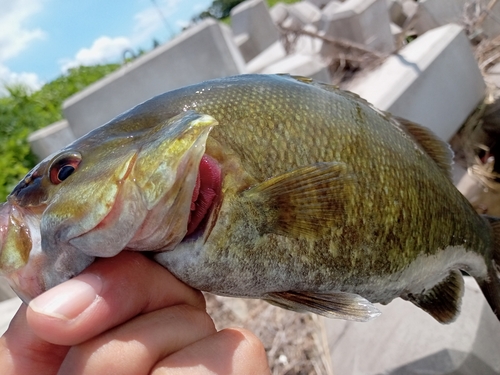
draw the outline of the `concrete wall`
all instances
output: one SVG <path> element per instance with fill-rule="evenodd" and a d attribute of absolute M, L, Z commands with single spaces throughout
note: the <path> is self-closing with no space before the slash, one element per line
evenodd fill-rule
<path fill-rule="evenodd" d="M 464 7 L 470 0 L 420 0 L 418 4 L 417 17 L 415 25 L 415 28 L 418 34 L 422 34 L 431 29 L 453 22 L 459 22 L 464 12 Z"/>
<path fill-rule="evenodd" d="M 367 100 L 378 108 L 418 123 L 431 129 L 444 140 L 448 140 L 458 129 L 483 98 L 485 94 L 485 84 L 475 59 L 468 39 L 460 26 L 449 24 L 430 31 L 415 40 L 397 54 L 389 57 L 379 68 L 359 78 L 349 89 Z"/>
<path fill-rule="evenodd" d="M 279 39 L 279 33 L 277 28 L 272 19 L 266 4 L 263 0 L 246 0 L 231 10 L 231 27 L 236 42 L 246 62 L 248 62 L 274 43 Z"/>
<path fill-rule="evenodd" d="M 64 114 L 70 125 L 72 130 L 76 137 L 80 137 L 96 127 L 100 126 L 126 110 L 158 94 L 177 88 L 209 79 L 244 73 L 245 69 L 243 58 L 230 37 L 220 24 L 211 19 L 207 20 L 183 33 L 172 41 L 141 57 L 68 99 L 63 106 Z"/>
<path fill-rule="evenodd" d="M 394 48 L 394 42 L 390 27 L 390 19 L 388 7 L 386 0 L 348 0 L 343 3 L 331 13 L 327 12 L 329 7 L 323 13 L 323 25 L 325 36 L 336 38 L 344 38 L 365 45 L 371 49 L 383 52 L 392 52 Z M 322 56 L 327 56 L 335 50 L 331 45 L 325 44 L 321 51 Z"/>
<path fill-rule="evenodd" d="M 31 149 L 36 156 L 41 160 L 64 147 L 75 140 L 76 138 L 68 124 L 67 120 L 64 119 L 31 133 L 28 138 Z"/>
<path fill-rule="evenodd" d="M 385 306 L 377 305 L 383 314 L 367 323 L 352 322 L 323 318 L 326 327 L 334 374 L 363 375 L 424 375 L 494 375 L 500 373 L 500 357 L 497 352 L 500 345 L 500 325 L 473 278 L 465 277 L 465 291 L 460 314 L 456 321 L 448 325 L 443 325 L 434 320 L 431 316 L 411 303 L 398 298 Z"/>

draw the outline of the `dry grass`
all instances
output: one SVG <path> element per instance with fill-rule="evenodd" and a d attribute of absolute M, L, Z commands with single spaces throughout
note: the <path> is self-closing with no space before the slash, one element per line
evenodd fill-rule
<path fill-rule="evenodd" d="M 261 300 L 241 299 L 221 297 L 206 293 L 207 310 L 212 317 L 218 329 L 239 326 L 250 330 L 261 339 L 267 352 L 269 364 L 273 375 L 332 375 L 329 353 L 325 331 L 320 318 L 312 314 L 301 314 L 285 310 L 271 305 Z"/>

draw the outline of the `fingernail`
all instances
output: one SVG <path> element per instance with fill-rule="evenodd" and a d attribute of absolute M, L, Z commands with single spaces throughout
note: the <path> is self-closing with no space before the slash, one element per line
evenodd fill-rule
<path fill-rule="evenodd" d="M 94 302 L 101 291 L 102 287 L 102 281 L 97 275 L 91 274 L 80 275 L 53 288 L 42 294 L 34 299 L 29 303 L 29 307 L 36 312 L 61 319 L 71 320 L 77 317 Z"/>

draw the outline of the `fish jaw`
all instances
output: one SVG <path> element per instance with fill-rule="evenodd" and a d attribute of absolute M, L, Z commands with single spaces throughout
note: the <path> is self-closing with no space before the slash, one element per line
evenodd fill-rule
<path fill-rule="evenodd" d="M 143 148 L 130 177 L 137 182 L 147 208 L 147 214 L 140 228 L 135 234 L 133 238 L 127 245 L 127 249 L 143 251 L 153 250 L 171 250 L 185 237 L 188 230 L 193 196 L 199 175 L 200 165 L 204 159 L 206 141 L 211 130 L 217 123 L 212 117 L 205 115 L 197 115 L 191 119 L 191 130 L 161 150 L 161 154 L 168 155 L 167 162 L 158 164 L 157 149 L 153 147 Z M 161 189 L 164 184 L 169 185 Z"/>
<path fill-rule="evenodd" d="M 46 255 L 41 251 L 40 220 L 40 216 L 31 211 L 15 205 L 8 202 L 0 206 L 0 275 L 6 277 L 10 285 L 22 300 L 27 302 L 32 298 L 42 293 L 45 289 L 45 283 L 40 272 L 46 264 Z"/>
<path fill-rule="evenodd" d="M 42 237 L 40 229 L 40 219 L 42 215 L 41 211 L 33 208 L 25 208 L 12 203 L 14 199 L 0 206 L 0 276 L 5 277 L 16 294 L 26 303 L 46 290 L 67 280 L 84 269 L 93 262 L 94 258 L 77 251 L 61 251 L 54 258 L 53 254 L 42 251 Z M 70 274 L 65 270 L 70 269 Z"/>

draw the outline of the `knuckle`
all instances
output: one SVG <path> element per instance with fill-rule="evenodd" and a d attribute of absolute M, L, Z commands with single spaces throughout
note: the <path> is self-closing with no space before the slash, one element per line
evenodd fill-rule
<path fill-rule="evenodd" d="M 172 306 L 169 310 L 170 310 L 170 318 L 177 322 L 180 316 L 185 321 L 188 326 L 195 326 L 199 329 L 203 329 L 208 332 L 215 331 L 215 326 L 213 321 L 209 315 L 207 314 L 205 310 L 186 304 Z"/>

